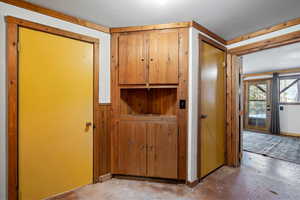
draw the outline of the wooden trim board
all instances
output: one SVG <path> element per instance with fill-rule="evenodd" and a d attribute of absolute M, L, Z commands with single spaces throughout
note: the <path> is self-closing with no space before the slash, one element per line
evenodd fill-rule
<path fill-rule="evenodd" d="M 7 29 L 7 72 L 8 76 L 7 80 L 8 100 L 8 130 L 7 134 L 8 140 L 8 200 L 14 200 L 18 199 L 18 53 L 17 49 L 18 39 L 18 27 L 24 27 L 53 34 L 58 35 L 95 44 L 94 45 L 94 95 L 93 99 L 94 109 L 94 123 L 95 125 L 96 114 L 95 109 L 98 104 L 99 93 L 98 86 L 99 79 L 98 75 L 99 69 L 99 40 L 94 38 L 73 33 L 50 27 L 24 20 L 16 18 L 10 17 L 6 17 Z M 99 153 L 99 148 L 95 148 L 93 158 L 94 156 L 94 182 L 98 181 L 99 173 L 99 167 L 100 163 L 98 161 Z M 98 134 L 94 134 L 93 142 L 95 147 L 99 147 L 99 139 Z"/>
<path fill-rule="evenodd" d="M 229 48 L 229 53 L 234 54 L 239 56 L 255 52 L 263 50 L 269 49 L 286 45 L 298 42 L 300 42 L 300 31 L 295 31 L 297 32 L 294 32 L 264 40 L 256 42 L 246 45 L 230 49 Z"/>
<path fill-rule="evenodd" d="M 183 28 L 190 27 L 191 22 L 174 22 L 176 23 L 161 24 L 149 25 L 139 26 L 121 27 L 110 28 L 110 33 L 118 33 L 127 32 L 140 31 L 157 30 L 166 29 Z"/>
<path fill-rule="evenodd" d="M 32 11 L 49 16 L 56 18 L 75 24 L 86 27 L 92 29 L 107 33 L 109 33 L 109 28 L 104 26 L 93 23 L 79 18 L 68 15 L 65 14 L 51 9 L 45 8 L 44 7 L 21 0 L 0 0 L 0 2 L 4 2 L 4 3 L 8 4 L 22 8 Z"/>
<path fill-rule="evenodd" d="M 243 78 L 254 77 L 258 76 L 273 75 L 273 73 L 284 74 L 296 73 L 300 72 L 300 67 L 296 68 L 293 68 L 289 69 L 281 70 L 266 72 L 259 73 L 245 74 L 244 73 Z"/>
<path fill-rule="evenodd" d="M 300 18 L 296 18 L 277 25 L 266 28 L 263 29 L 258 31 L 243 35 L 227 41 L 227 45 L 230 45 L 236 43 L 253 38 L 270 33 L 277 31 L 293 26 L 300 24 Z"/>
<path fill-rule="evenodd" d="M 226 41 L 222 38 L 216 34 L 212 32 L 203 26 L 194 21 L 190 21 L 188 22 L 180 22 L 164 24 L 149 25 L 141 26 L 121 27 L 111 28 L 110 31 L 112 33 L 132 32 L 137 31 L 143 31 L 156 30 L 167 29 L 182 28 L 186 28 L 193 27 L 205 34 L 209 36 L 222 44 L 226 45 Z"/>
<path fill-rule="evenodd" d="M 216 34 L 212 32 L 203 26 L 194 21 L 192 21 L 191 24 L 191 26 L 195 28 L 205 34 L 206 34 L 222 44 L 226 45 L 226 40 L 225 40 Z"/>
<path fill-rule="evenodd" d="M 281 135 L 293 137 L 300 137 L 300 133 L 296 133 L 286 132 L 280 132 Z"/>

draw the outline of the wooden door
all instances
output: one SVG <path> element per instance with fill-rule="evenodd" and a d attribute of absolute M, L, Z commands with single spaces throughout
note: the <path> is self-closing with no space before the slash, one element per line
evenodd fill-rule
<path fill-rule="evenodd" d="M 177 154 L 178 146 L 177 144 L 178 140 L 178 130 L 176 122 L 152 122 L 147 124 L 147 135 L 148 151 L 147 158 L 148 156 L 147 165 L 147 175 L 151 177 L 168 178 L 173 179 L 177 179 L 178 175 L 178 152 Z"/>
<path fill-rule="evenodd" d="M 269 132 L 270 128 L 271 120 L 271 80 L 251 80 L 243 82 L 245 83 L 245 111 L 244 125 L 246 130 L 261 131 Z"/>
<path fill-rule="evenodd" d="M 150 33 L 149 46 L 149 84 L 178 84 L 179 55 L 179 37 L 178 30 L 165 30 L 163 31 L 154 31 Z"/>
<path fill-rule="evenodd" d="M 200 71 L 200 111 L 199 121 L 200 129 L 200 178 L 205 176 L 225 163 L 225 130 L 226 126 L 225 107 L 226 103 L 225 96 L 225 52 L 204 41 L 200 41 L 200 58 L 201 62 Z"/>
<path fill-rule="evenodd" d="M 146 69 L 147 65 L 146 52 L 145 44 L 144 33 L 131 33 L 127 34 L 123 34 L 119 36 L 119 84 L 146 84 Z"/>
<path fill-rule="evenodd" d="M 18 98 L 18 107 L 19 111 L 18 120 L 18 145 L 19 156 L 18 160 L 19 174 L 19 197 L 23 200 L 43 199 L 47 197 L 71 190 L 78 187 L 93 183 L 93 127 L 86 127 L 86 123 L 93 123 L 93 45 L 88 43 L 59 36 L 24 28 L 20 28 L 19 33 L 20 50 L 19 51 L 19 70 L 18 79 L 19 85 Z"/>
<path fill-rule="evenodd" d="M 119 160 L 118 165 L 120 175 L 121 174 L 127 175 L 146 176 L 147 150 L 146 145 L 147 140 L 146 133 L 146 123 L 138 121 L 120 121 L 119 126 L 119 137 L 118 144 L 119 142 L 118 149 L 118 156 Z"/>

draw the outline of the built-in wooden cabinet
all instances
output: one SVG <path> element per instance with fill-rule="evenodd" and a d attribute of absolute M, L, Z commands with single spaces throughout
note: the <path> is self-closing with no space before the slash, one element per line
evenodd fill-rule
<path fill-rule="evenodd" d="M 126 33 L 120 34 L 118 41 L 119 49 L 118 51 L 119 55 L 119 84 L 134 84 L 138 85 L 153 84 L 178 84 L 179 68 L 179 34 L 178 30 L 174 29 L 172 30 L 150 31 L 142 32 Z"/>
<path fill-rule="evenodd" d="M 111 66 L 112 104 L 111 158 L 111 173 L 114 175 L 124 175 L 159 178 L 169 179 L 186 180 L 187 164 L 186 158 L 187 128 L 187 104 L 188 91 L 187 87 L 188 67 L 188 37 L 189 33 L 188 28 L 179 28 L 177 29 L 154 30 L 120 33 L 113 33 L 111 46 L 112 54 Z"/>
<path fill-rule="evenodd" d="M 153 177 L 164 178 L 177 179 L 178 175 L 177 166 L 177 159 L 178 155 L 177 152 L 178 128 L 175 120 L 169 121 L 159 121 L 153 122 L 149 121 L 129 120 L 121 120 L 118 124 L 119 133 L 118 142 L 118 165 L 117 169 L 118 174 Z"/>

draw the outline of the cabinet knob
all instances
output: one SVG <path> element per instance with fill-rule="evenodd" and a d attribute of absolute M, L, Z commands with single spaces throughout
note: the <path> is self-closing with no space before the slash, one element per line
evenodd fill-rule
<path fill-rule="evenodd" d="M 141 61 L 144 61 L 144 58 L 141 58 Z"/>
<path fill-rule="evenodd" d="M 155 60 L 153 59 L 152 57 L 150 60 L 151 62 Z"/>

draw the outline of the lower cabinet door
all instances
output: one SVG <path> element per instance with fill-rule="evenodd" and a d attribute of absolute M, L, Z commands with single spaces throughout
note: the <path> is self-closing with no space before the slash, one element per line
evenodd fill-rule
<path fill-rule="evenodd" d="M 118 160 L 119 158 L 118 166 L 120 174 L 128 175 L 143 176 L 147 176 L 146 166 L 147 168 L 147 146 L 146 144 L 147 140 L 146 123 L 138 121 L 120 121 L 119 128 L 119 137 L 118 141 L 119 145 L 115 148 L 118 148 L 118 155 L 119 153 Z"/>
<path fill-rule="evenodd" d="M 176 122 L 152 122 L 147 124 L 147 150 L 148 148 L 147 155 L 147 176 L 154 177 L 176 179 L 178 178 L 178 130 Z"/>

